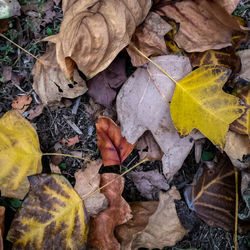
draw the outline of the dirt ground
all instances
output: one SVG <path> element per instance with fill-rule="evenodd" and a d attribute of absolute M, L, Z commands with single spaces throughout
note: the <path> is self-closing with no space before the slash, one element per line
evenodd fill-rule
<path fill-rule="evenodd" d="M 49 107 L 45 107 L 42 114 L 31 121 L 37 131 L 39 138 L 42 152 L 53 152 L 57 149 L 56 145 L 60 142 L 62 138 L 69 138 L 78 134 L 66 121 L 69 120 L 74 123 L 80 129 L 82 133 L 79 137 L 80 142 L 69 148 L 64 145 L 61 149 L 62 153 L 77 152 L 96 160 L 100 155 L 97 145 L 95 127 L 95 122 L 88 110 L 90 98 L 86 94 L 77 99 L 70 100 L 63 100 L 61 106 L 55 109 Z M 193 150 L 191 152 L 183 166 L 175 176 L 171 183 L 176 185 L 182 196 L 182 200 L 176 202 L 176 206 L 179 217 L 185 228 L 190 232 L 183 239 L 173 247 L 165 247 L 164 250 L 191 249 L 216 249 L 221 250 L 234 249 L 233 236 L 233 232 L 227 232 L 219 228 L 212 228 L 208 226 L 195 215 L 195 213 L 189 210 L 185 202 L 183 195 L 184 186 L 191 183 L 199 165 L 195 163 Z M 50 21 L 43 21 L 45 14 L 43 8 L 46 3 L 44 0 L 33 1 L 33 7 L 30 6 L 29 11 L 22 12 L 22 15 L 11 20 L 11 28 L 3 34 L 39 58 L 45 51 L 45 43 L 36 43 L 50 34 L 54 34 L 59 31 L 60 23 L 62 18 L 61 3 L 57 6 L 51 1 L 52 7 L 49 8 L 56 14 Z M 32 88 L 32 78 L 31 71 L 35 62 L 35 59 L 2 38 L 0 38 L 0 67 L 2 72 L 3 68 L 7 66 L 11 68 L 14 79 L 0 84 L 0 117 L 10 109 L 13 98 L 21 94 L 28 93 L 35 97 L 31 103 L 30 108 L 36 107 L 39 103 L 37 97 Z M 74 174 L 77 170 L 84 167 L 83 161 L 70 158 L 64 158 L 60 166 L 63 175 L 74 185 L 75 181 Z M 123 195 L 127 201 L 138 201 L 147 199 L 142 197 L 131 180 L 125 176 L 125 187 Z M 0 204 L 7 204 L 6 221 L 6 232 L 15 213 L 19 206 L 17 201 L 0 197 Z M 250 245 L 250 233 L 247 235 L 238 235 L 239 246 L 240 250 L 249 249 Z M 162 173 L 161 166 L 161 162 L 156 161 L 149 164 L 144 164 L 138 167 L 135 171 L 141 170 L 145 171 L 159 169 Z M 132 166 L 139 160 L 138 152 L 135 149 L 124 164 L 125 168 Z M 238 11 L 243 11 L 242 15 L 250 20 L 250 9 L 244 10 L 244 7 L 250 5 L 250 1 L 242 1 Z M 43 172 L 50 173 L 49 165 L 50 161 L 50 157 L 43 157 Z M 72 110 L 80 99 L 80 103 L 76 114 L 72 114 Z M 110 167 L 100 171 L 118 171 L 115 167 Z M 217 151 L 208 141 L 206 146 L 212 151 Z M 32 1 L 20 1 L 23 7 Z M 30 14 L 32 11 L 40 14 L 37 18 Z M 11 247 L 10 243 L 6 243 L 6 249 Z"/>

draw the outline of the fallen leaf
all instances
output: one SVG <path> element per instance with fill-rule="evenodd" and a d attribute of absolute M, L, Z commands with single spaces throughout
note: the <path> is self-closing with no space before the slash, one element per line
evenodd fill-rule
<path fill-rule="evenodd" d="M 170 25 L 164 20 L 156 13 L 150 12 L 142 25 L 138 27 L 133 35 L 130 44 L 127 49 L 128 54 L 130 55 L 133 66 L 137 67 L 143 64 L 147 63 L 147 60 L 136 52 L 133 47 L 134 45 L 147 56 L 155 54 L 160 55 L 167 54 L 167 49 L 164 37 L 165 34 L 172 29 L 172 26 Z"/>
<path fill-rule="evenodd" d="M 203 165 L 193 184 L 186 187 L 184 193 L 185 198 L 188 205 L 191 210 L 195 211 L 200 218 L 206 222 L 209 226 L 216 227 L 221 227 L 228 231 L 233 230 L 234 226 L 235 202 L 235 181 L 234 168 L 228 157 L 224 153 L 224 155 L 221 154 L 218 160 L 218 163 L 215 163 L 213 168 L 209 168 Z"/>
<path fill-rule="evenodd" d="M 69 98 L 75 98 L 85 93 L 87 89 L 85 82 L 78 74 L 77 70 L 74 71 L 74 83 L 69 82 L 65 77 L 59 67 L 56 61 L 56 52 L 54 44 L 49 44 L 45 54 L 39 58 L 36 62 L 32 71 L 34 79 L 33 88 L 39 96 L 42 101 L 44 105 L 53 105 L 58 104 L 62 97 Z"/>
<path fill-rule="evenodd" d="M 101 212 L 95 217 L 91 218 L 90 223 L 90 229 L 88 243 L 88 247 L 96 249 L 111 250 L 120 249 L 120 245 L 116 239 L 114 235 L 114 231 L 116 226 L 120 225 L 127 222 L 131 217 L 132 219 L 131 210 L 127 202 L 123 199 L 121 195 L 123 191 L 124 187 L 124 179 L 116 177 L 119 175 L 111 173 L 101 174 L 101 180 L 100 187 L 106 184 L 115 178 L 118 178 L 108 186 L 103 188 L 101 192 L 105 195 L 109 202 L 109 208 Z"/>
<path fill-rule="evenodd" d="M 85 211 L 83 202 L 64 176 L 55 174 L 50 175 L 44 174 L 29 177 L 31 188 L 21 207 L 12 222 L 11 227 L 6 238 L 13 243 L 13 249 L 84 249 L 87 242 L 88 231 L 87 216 Z"/>
<path fill-rule="evenodd" d="M 77 66 L 89 79 L 104 70 L 124 47 L 128 45 L 136 27 L 143 21 L 148 13 L 151 6 L 151 1 L 147 0 L 134 0 L 136 1 L 126 0 L 121 1 L 113 0 L 107 0 L 94 2 L 91 0 L 81 0 L 76 2 L 72 1 L 65 1 L 63 8 L 64 15 L 59 34 L 54 36 L 48 37 L 44 40 L 56 43 L 56 49 L 57 61 L 60 67 L 67 79 L 73 79 L 72 71 Z"/>
<path fill-rule="evenodd" d="M 240 214 L 239 212 L 239 218 L 242 219 L 250 219 L 250 173 L 249 173 L 242 171 L 241 174 L 241 193 L 245 203 L 246 207 L 244 212 Z"/>
<path fill-rule="evenodd" d="M 147 158 L 151 161 L 157 160 L 161 160 L 163 155 L 163 153 L 161 150 L 161 149 L 155 140 L 151 132 L 150 131 L 146 131 L 140 138 L 137 143 L 135 148 L 139 150 L 140 160 Z"/>
<path fill-rule="evenodd" d="M 0 19 L 0 33 L 2 33 L 8 30 L 9 28 L 9 19 Z"/>
<path fill-rule="evenodd" d="M 245 134 L 250 136 L 250 109 L 249 111 L 250 103 L 250 86 L 246 86 L 238 90 L 237 91 L 237 96 L 243 101 L 245 106 L 247 107 L 245 111 L 242 115 L 241 117 L 240 117 L 236 120 L 230 125 L 230 129 L 240 134 Z"/>
<path fill-rule="evenodd" d="M 32 125 L 16 111 L 12 110 L 7 112 L 0 120 L 0 170 L 0 185 L 1 195 L 3 196 L 23 199 L 29 189 L 29 183 L 26 177 L 41 172 L 42 170 L 41 158 L 42 154 L 40 150 L 39 140 L 36 132 Z"/>
<path fill-rule="evenodd" d="M 21 14 L 20 11 L 20 5 L 18 1 L 16 0 L 0 0 L 0 19 L 5 19 L 9 18 L 13 16 L 19 16 Z"/>
<path fill-rule="evenodd" d="M 215 145 L 219 145 L 222 150 L 225 144 L 226 136 L 230 124 L 244 113 L 244 107 L 240 105 L 238 98 L 232 95 L 226 93 L 221 89 L 227 80 L 230 72 L 230 70 L 219 66 L 202 66 L 191 73 L 179 81 L 176 87 L 172 100 L 170 108 L 171 112 L 171 116 L 176 129 L 182 136 L 188 135 L 195 127 L 197 129 L 203 134 Z"/>
<path fill-rule="evenodd" d="M 242 50 L 237 52 L 237 53 L 240 57 L 241 61 L 241 66 L 242 64 L 241 70 L 239 74 L 240 77 L 247 81 L 250 81 L 250 49 L 246 49 L 248 50 Z"/>
<path fill-rule="evenodd" d="M 32 101 L 32 97 L 29 95 L 21 95 L 16 97 L 15 97 L 12 102 L 12 105 L 11 105 L 13 109 L 15 109 L 21 114 L 28 109 L 29 105 Z"/>
<path fill-rule="evenodd" d="M 180 195 L 178 191 L 174 186 L 167 193 L 160 192 L 159 197 L 159 204 L 154 214 L 150 216 L 149 221 L 145 229 L 141 233 L 137 234 L 133 240 L 131 249 L 135 250 L 140 248 L 140 247 L 152 249 L 155 248 L 159 248 L 161 249 L 166 246 L 174 246 L 177 242 L 181 240 L 187 232 L 182 225 L 179 220 L 176 210 L 174 200 L 179 200 L 181 199 Z"/>
<path fill-rule="evenodd" d="M 118 119 L 120 122 L 122 135 L 131 143 L 135 143 L 145 131 L 150 130 L 155 140 L 160 147 L 164 154 L 162 159 L 164 175 L 169 179 L 180 169 L 185 159 L 194 145 L 194 140 L 203 137 L 199 132 L 194 131 L 186 137 L 181 138 L 177 132 L 173 124 L 170 113 L 170 103 L 176 85 L 153 65 L 149 64 L 146 68 L 138 68 L 123 86 L 118 94 L 116 103 Z M 192 68 L 188 58 L 170 55 L 166 56 L 155 57 L 154 61 L 171 75 L 174 79 L 179 80 L 191 72 Z M 157 90 L 154 84 L 155 83 L 158 89 Z M 162 96 L 158 90 L 163 94 Z"/>
<path fill-rule="evenodd" d="M 154 200 L 158 199 L 158 194 L 160 190 L 165 190 L 165 191 L 169 189 L 169 185 L 168 185 L 167 181 L 162 174 L 160 174 L 158 170 L 153 170 L 145 172 L 143 171 L 136 172 L 134 171 L 129 174 L 130 179 L 131 178 L 135 185 L 138 190 L 142 196 L 150 200 Z"/>
<path fill-rule="evenodd" d="M 211 49 L 220 49 L 231 45 L 232 31 L 241 29 L 236 20 L 222 7 L 217 3 L 213 1 L 206 0 L 202 0 L 198 1 L 186 0 L 188 1 L 178 1 L 168 5 L 159 8 L 159 13 L 173 19 L 180 24 L 180 28 L 176 36 L 175 35 L 175 40 L 180 48 L 182 48 L 188 52 L 200 52 L 205 51 Z"/>
<path fill-rule="evenodd" d="M 228 131 L 226 139 L 226 142 L 224 150 L 229 157 L 231 161 L 234 166 L 239 168 L 240 169 L 244 168 L 248 168 L 250 163 L 250 152 L 249 139 L 247 135 L 244 135 L 238 134 L 232 131 Z"/>
<path fill-rule="evenodd" d="M 115 124 L 110 118 L 104 117 L 99 117 L 97 124 L 96 122 L 97 141 L 97 145 L 101 153 L 104 166 L 117 165 L 119 165 L 124 161 L 134 148 L 135 144 L 131 144 L 123 137 L 122 136 L 120 131 L 120 127 Z"/>
<path fill-rule="evenodd" d="M 91 96 L 95 101 L 97 103 L 101 104 L 106 107 L 111 108 L 117 94 L 119 87 L 125 82 L 127 78 L 126 73 L 126 62 L 124 57 L 119 57 L 119 56 L 114 59 L 114 60 L 105 70 L 99 73 L 94 77 L 87 82 L 88 90 L 87 94 Z"/>
<path fill-rule="evenodd" d="M 27 118 L 30 120 L 32 120 L 42 114 L 44 106 L 45 105 L 41 104 L 37 106 L 35 107 L 37 108 L 29 110 L 29 114 Z"/>
<path fill-rule="evenodd" d="M 61 141 L 62 144 L 66 144 L 68 148 L 69 147 L 70 147 L 78 143 L 79 143 L 79 139 L 78 135 L 77 135 L 73 137 L 68 139 L 63 138 Z"/>
<path fill-rule="evenodd" d="M 4 79 L 3 83 L 5 83 L 11 80 L 12 78 L 12 67 L 10 66 L 5 66 L 4 65 L 3 70 L 2 76 Z"/>
<path fill-rule="evenodd" d="M 141 233 L 144 230 L 148 223 L 150 217 L 156 210 L 158 206 L 159 202 L 157 201 L 148 201 L 144 202 L 130 202 L 129 204 L 131 208 L 133 216 L 133 218 L 131 219 L 126 223 L 116 227 L 115 232 L 116 237 L 120 243 L 121 245 L 121 250 L 130 249 L 131 249 L 132 242 L 136 235 Z"/>
<path fill-rule="evenodd" d="M 61 172 L 60 168 L 56 165 L 52 163 L 49 164 L 50 168 L 52 174 L 61 174 Z"/>
<path fill-rule="evenodd" d="M 230 14 L 234 11 L 240 1 L 241 0 L 214 0 L 219 4 Z"/>
<path fill-rule="evenodd" d="M 3 241 L 4 227 L 5 211 L 5 207 L 1 206 L 0 206 L 0 250 L 4 250 Z"/>
<path fill-rule="evenodd" d="M 84 201 L 85 207 L 88 215 L 91 216 L 98 214 L 101 210 L 107 209 L 108 205 L 108 201 L 104 194 L 98 192 L 94 194 L 88 198 L 84 198 L 86 197 L 99 188 L 100 182 L 101 176 L 100 178 L 99 170 L 102 165 L 102 161 L 100 160 L 95 160 L 97 161 L 93 161 L 87 165 L 86 169 L 77 171 L 75 174 L 76 183 L 74 187 L 74 188 L 79 195 Z"/>
<path fill-rule="evenodd" d="M 54 165 L 58 166 L 62 161 L 63 157 L 62 155 L 52 155 L 51 157 L 51 161 Z M 60 148 L 58 148 L 55 153 L 62 154 L 62 152 Z M 57 146 L 56 144 L 54 147 L 54 149 L 56 145 Z"/>

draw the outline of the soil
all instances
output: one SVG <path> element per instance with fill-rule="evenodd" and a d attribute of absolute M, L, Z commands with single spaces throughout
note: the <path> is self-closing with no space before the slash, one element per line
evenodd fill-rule
<path fill-rule="evenodd" d="M 45 107 L 41 115 L 31 121 L 33 125 L 36 129 L 39 137 L 42 152 L 55 152 L 62 138 L 70 138 L 78 134 L 79 136 L 79 143 L 71 147 L 64 145 L 60 145 L 62 153 L 69 154 L 67 153 L 77 152 L 92 159 L 96 159 L 100 157 L 100 153 L 97 146 L 95 126 L 95 122 L 88 110 L 90 97 L 86 94 L 77 99 L 69 100 L 64 99 L 56 109 Z M 227 232 L 220 228 L 212 228 L 198 218 L 195 213 L 189 210 L 185 202 L 183 195 L 183 190 L 186 185 L 191 183 L 199 165 L 195 163 L 193 150 L 186 160 L 184 165 L 174 177 L 171 184 L 175 185 L 182 195 L 182 200 L 176 202 L 177 213 L 184 226 L 189 232 L 184 238 L 173 247 L 165 247 L 164 250 L 185 249 L 234 249 L 233 236 L 233 232 Z M 31 109 L 39 105 L 39 99 L 32 88 L 32 78 L 31 71 L 35 62 L 35 59 L 10 43 L 0 37 L 0 67 L 2 72 L 7 66 L 11 68 L 13 79 L 10 81 L 0 83 L 0 117 L 10 109 L 12 101 L 17 95 L 28 93 L 34 97 L 29 109 Z M 61 4 L 57 5 L 51 0 L 52 7 L 49 9 L 55 12 L 55 15 L 50 22 L 46 23 L 42 22 L 46 14 L 41 9 L 47 1 L 39 0 L 33 1 L 33 10 L 30 5 L 30 10 L 40 13 L 41 18 L 40 23 L 26 12 L 10 21 L 10 27 L 4 34 L 12 40 L 39 58 L 45 51 L 45 43 L 36 43 L 50 34 L 58 32 L 62 16 Z M 80 160 L 66 157 L 62 159 L 60 166 L 62 174 L 74 185 L 75 181 L 74 174 L 77 170 L 85 167 L 84 163 Z M 144 201 L 148 199 L 142 197 L 132 181 L 129 177 L 125 176 L 125 186 L 123 194 L 124 198 L 128 201 Z M 20 204 L 16 200 L 0 197 L 0 204 L 6 206 L 6 233 L 8 230 L 12 219 Z M 145 171 L 157 169 L 162 173 L 161 162 L 156 161 L 149 163 L 145 163 L 139 166 L 135 171 Z M 137 163 L 139 159 L 138 151 L 134 150 L 124 163 L 123 170 L 127 169 Z M 238 236 L 240 250 L 248 249 L 250 242 L 250 234 Z M 243 10 L 243 9 L 250 1 L 241 1 L 238 10 L 242 10 L 242 15 L 249 20 L 250 15 L 249 10 Z M 50 157 L 43 157 L 43 172 L 50 173 Z M 100 172 L 115 172 L 119 173 L 117 166 L 100 169 Z M 65 121 L 70 120 L 81 130 L 82 134 L 79 134 Z M 207 142 L 206 146 L 209 152 L 217 151 L 211 143 Z M 80 103 L 76 114 L 71 113 L 73 108 L 80 98 Z M 10 249 L 11 245 L 7 240 L 5 243 L 6 249 Z M 27 1 L 20 1 L 24 6 L 28 4 Z"/>

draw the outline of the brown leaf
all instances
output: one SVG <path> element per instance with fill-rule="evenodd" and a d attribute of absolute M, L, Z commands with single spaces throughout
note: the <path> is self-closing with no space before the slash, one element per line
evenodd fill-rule
<path fill-rule="evenodd" d="M 51 157 L 51 161 L 54 165 L 58 166 L 62 161 L 63 156 L 61 155 L 52 155 Z M 55 153 L 62 154 L 62 153 L 61 149 L 57 149 Z"/>
<path fill-rule="evenodd" d="M 130 55 L 133 66 L 137 67 L 143 64 L 147 63 L 147 60 L 136 52 L 133 48 L 134 45 L 147 56 L 155 54 L 159 55 L 166 54 L 167 50 L 164 38 L 165 34 L 173 28 L 156 13 L 150 12 L 142 25 L 137 28 L 133 36 L 129 46 L 127 49 L 128 54 Z"/>
<path fill-rule="evenodd" d="M 9 19 L 0 19 L 0 33 L 2 33 L 8 30 L 9 28 Z"/>
<path fill-rule="evenodd" d="M 107 209 L 108 205 L 108 201 L 104 194 L 98 192 L 88 198 L 84 198 L 87 196 L 91 193 L 99 188 L 100 182 L 100 174 L 98 173 L 100 168 L 102 164 L 102 160 L 98 160 L 94 161 L 90 162 L 92 163 L 87 164 L 87 168 L 84 170 L 80 170 L 75 173 L 76 184 L 75 184 L 74 188 L 82 199 L 84 200 L 84 204 L 88 215 L 91 216 L 98 214 L 101 210 Z"/>
<path fill-rule="evenodd" d="M 230 14 L 234 11 L 240 1 L 241 0 L 214 0 L 219 4 Z"/>
<path fill-rule="evenodd" d="M 3 241 L 3 237 L 2 239 L 4 232 L 4 227 L 5 211 L 5 207 L 1 206 L 0 207 L 0 250 L 4 250 Z"/>
<path fill-rule="evenodd" d="M 77 70 L 74 71 L 74 83 L 69 82 L 65 77 L 59 67 L 56 60 L 56 52 L 54 44 L 49 44 L 48 49 L 47 47 L 46 53 L 37 60 L 32 72 L 34 79 L 33 87 L 37 94 L 38 94 L 44 105 L 55 105 L 60 101 L 62 97 L 70 98 L 74 98 L 83 94 L 87 91 L 87 88 L 84 80 L 78 74 Z"/>
<path fill-rule="evenodd" d="M 115 234 L 118 240 L 121 244 L 121 249 L 131 249 L 132 242 L 136 235 L 140 234 L 145 228 L 147 225 L 149 221 L 150 216 L 155 212 L 158 206 L 159 202 L 157 201 L 147 201 L 145 202 L 133 202 L 129 203 L 130 206 L 132 211 L 133 217 L 132 219 L 131 219 L 126 223 L 119 226 L 115 228 Z"/>
<path fill-rule="evenodd" d="M 118 89 L 126 80 L 127 79 L 126 72 L 125 58 L 123 57 L 116 57 L 112 63 L 103 71 L 99 73 L 94 77 L 87 82 L 88 90 L 88 95 L 90 95 L 97 103 L 101 104 L 106 107 L 111 108 L 112 106 L 113 101 L 114 101 L 118 91 Z"/>
<path fill-rule="evenodd" d="M 78 143 L 79 143 L 79 139 L 78 135 L 77 135 L 73 137 L 68 139 L 63 138 L 61 141 L 62 144 L 66 144 L 68 148 L 69 147 L 72 146 Z"/>
<path fill-rule="evenodd" d="M 100 149 L 104 166 L 117 165 L 119 165 L 124 161 L 134 148 L 135 144 L 132 144 L 128 143 L 124 136 L 123 138 L 120 131 L 120 127 L 115 124 L 110 118 L 104 117 L 99 117 L 97 124 L 96 122 L 97 140 L 97 144 L 99 149 Z"/>
<path fill-rule="evenodd" d="M 196 1 L 188 0 L 186 1 L 178 1 L 160 8 L 159 13 L 165 15 L 170 18 L 173 18 L 176 22 L 180 23 L 180 28 L 177 35 L 176 34 L 175 40 L 180 48 L 184 49 L 188 52 L 200 52 L 205 51 L 211 49 L 220 49 L 231 45 L 232 31 L 240 29 L 239 25 L 236 20 L 230 15 L 217 3 L 213 1 L 206 0 L 202 0 Z"/>
<path fill-rule="evenodd" d="M 59 167 L 51 162 L 49 165 L 50 167 L 51 173 L 57 174 L 61 174 L 61 171 Z"/>
<path fill-rule="evenodd" d="M 113 250 L 120 249 L 120 245 L 116 239 L 114 235 L 114 231 L 115 227 L 122 224 L 127 222 L 131 217 L 132 219 L 131 210 L 127 202 L 123 199 L 121 195 L 123 191 L 124 185 L 124 179 L 118 177 L 114 182 L 107 186 L 100 191 L 105 195 L 109 202 L 109 208 L 100 213 L 95 217 L 90 219 L 90 230 L 89 235 L 88 246 L 91 247 L 104 250 Z M 101 181 L 100 186 L 102 186 L 109 182 L 119 175 L 111 173 L 101 174 Z"/>
<path fill-rule="evenodd" d="M 93 0 L 82 0 L 78 1 L 64 1 L 63 7 L 64 15 L 59 34 L 54 36 L 50 36 L 45 40 L 56 42 L 57 60 L 61 68 L 67 79 L 73 79 L 72 70 L 76 64 L 79 70 L 83 72 L 86 76 L 90 78 L 102 71 L 110 64 L 117 55 L 129 42 L 136 28 L 145 18 L 151 6 L 151 1 L 145 0 L 124 0 L 120 1 L 114 0 L 106 0 L 93 2 Z"/>
<path fill-rule="evenodd" d="M 133 240 L 131 249 L 135 250 L 141 247 L 152 249 L 155 248 L 159 248 L 161 249 L 166 246 L 174 246 L 177 242 L 181 240 L 187 232 L 181 224 L 177 215 L 174 200 L 179 200 L 181 199 L 180 195 L 178 191 L 174 186 L 167 193 L 160 192 L 159 199 L 159 204 L 154 214 L 150 216 L 149 221 L 145 229 L 141 233 L 137 234 Z"/>
<path fill-rule="evenodd" d="M 33 109 L 29 110 L 29 114 L 27 118 L 30 120 L 32 120 L 42 114 L 44 106 L 45 105 L 41 104 L 37 106 Z"/>
<path fill-rule="evenodd" d="M 240 57 L 242 66 L 241 69 L 239 76 L 245 80 L 248 81 L 250 81 L 250 49 L 248 49 L 246 50 L 238 51 L 237 53 Z"/>
<path fill-rule="evenodd" d="M 22 96 L 17 96 L 14 100 L 13 98 L 12 104 L 12 108 L 17 110 L 20 114 L 24 113 L 24 111 L 28 109 L 29 105 L 32 101 L 32 97 L 29 95 L 20 95 Z"/>
<path fill-rule="evenodd" d="M 234 228 L 235 200 L 235 181 L 234 168 L 231 162 L 227 156 L 221 154 L 217 162 L 211 170 L 207 166 L 203 166 L 193 184 L 188 186 L 185 190 L 184 193 L 186 201 L 190 209 L 196 212 L 198 216 L 202 219 L 209 225 L 215 227 L 221 227 L 228 231 Z"/>
<path fill-rule="evenodd" d="M 158 194 L 160 190 L 165 190 L 165 191 L 169 189 L 169 185 L 168 185 L 167 181 L 162 174 L 160 174 L 158 170 L 153 170 L 145 172 L 143 171 L 136 172 L 134 171 L 129 174 L 130 179 L 131 178 L 135 185 L 138 190 L 142 196 L 150 200 L 154 200 L 158 199 Z"/>

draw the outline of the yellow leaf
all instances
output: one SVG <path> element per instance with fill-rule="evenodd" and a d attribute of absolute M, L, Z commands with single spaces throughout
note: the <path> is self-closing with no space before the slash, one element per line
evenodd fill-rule
<path fill-rule="evenodd" d="M 39 140 L 36 132 L 32 125 L 16 111 L 13 110 L 6 113 L 0 120 L 0 188 L 2 196 L 13 197 L 23 199 L 29 189 L 29 183 L 26 176 L 42 172 L 41 157 L 42 154 L 40 150 Z"/>
<path fill-rule="evenodd" d="M 88 227 L 83 202 L 68 181 L 63 176 L 55 174 L 49 175 L 43 174 L 29 177 L 31 188 L 27 197 L 24 201 L 17 215 L 13 221 L 7 237 L 9 241 L 13 242 L 14 248 L 12 249 L 47 249 L 84 249 L 87 241 Z"/>
<path fill-rule="evenodd" d="M 171 104 L 171 114 L 176 130 L 183 136 L 188 135 L 195 127 L 206 136 L 213 144 L 218 145 L 223 149 L 229 124 L 242 115 L 244 108 L 239 103 L 239 99 L 222 91 L 222 88 L 228 77 L 230 70 L 219 66 L 202 66 L 179 81 L 176 87 Z"/>

